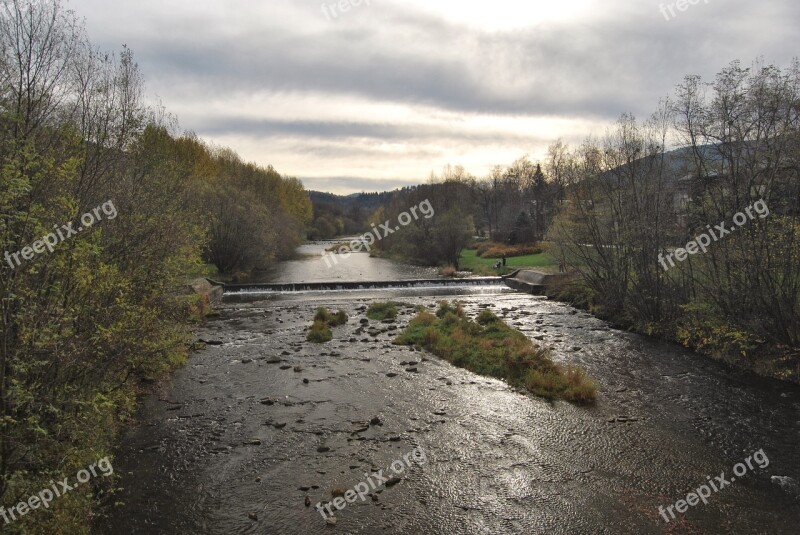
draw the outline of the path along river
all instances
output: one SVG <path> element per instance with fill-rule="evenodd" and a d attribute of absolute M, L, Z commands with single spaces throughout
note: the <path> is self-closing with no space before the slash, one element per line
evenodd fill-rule
<path fill-rule="evenodd" d="M 143 401 L 137 423 L 126 435 L 113 465 L 123 476 L 118 506 L 97 533 L 232 534 L 398 533 L 419 534 L 617 534 L 676 533 L 797 534 L 800 516 L 800 388 L 737 371 L 672 345 L 618 330 L 570 306 L 490 285 L 459 288 L 407 288 L 249 295 L 227 298 L 220 315 L 196 330 L 197 338 L 218 343 L 192 354 L 188 364 Z M 550 403 L 515 390 L 500 381 L 461 370 L 428 354 L 391 344 L 419 304 L 431 308 L 442 298 L 462 300 L 471 315 L 486 306 L 538 343 L 552 348 L 555 361 L 582 365 L 600 386 L 597 406 L 585 409 L 563 402 Z M 282 264 L 268 279 L 274 282 L 378 280 L 432 278 L 432 272 L 356 254 L 329 269 L 319 257 L 321 243 L 300 248 L 308 257 Z M 400 477 L 336 513 L 336 526 L 329 526 L 314 505 L 331 499 L 331 490 L 355 488 L 381 469 L 383 477 Z M 318 305 L 347 311 L 350 321 L 334 330 L 334 340 L 322 345 L 306 343 L 304 333 Z M 396 323 L 368 321 L 364 310 L 372 301 L 388 299 L 405 302 Z M 673 505 L 710 480 L 719 490 L 681 514 Z M 392 472 L 392 462 L 408 458 L 401 473 Z M 658 509 L 674 507 L 667 523 Z"/>

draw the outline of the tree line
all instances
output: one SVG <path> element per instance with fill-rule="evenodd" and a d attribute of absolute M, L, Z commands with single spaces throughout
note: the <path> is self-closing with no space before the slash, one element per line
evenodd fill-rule
<path fill-rule="evenodd" d="M 643 122 L 625 114 L 603 139 L 589 141 L 566 153 L 561 171 L 566 185 L 568 202 L 557 218 L 550 232 L 562 255 L 583 274 L 583 300 L 603 315 L 641 331 L 667 337 L 699 351 L 755 367 L 764 373 L 800 380 L 800 128 L 800 64 L 796 59 L 787 69 L 758 63 L 745 69 L 737 61 L 723 69 L 710 84 L 693 75 L 686 78 L 671 99 L 666 99 L 652 116 Z M 714 234 L 713 245 L 700 249 L 688 246 L 697 236 Z M 753 205 L 760 208 L 758 216 L 741 218 Z"/>
<path fill-rule="evenodd" d="M 375 245 L 385 252 L 431 264 L 457 264 L 459 254 L 476 234 L 504 243 L 547 241 L 551 253 L 580 275 L 579 282 L 561 290 L 560 295 L 618 324 L 675 341 L 696 350 L 755 368 L 763 373 L 800 381 L 800 146 L 800 63 L 796 60 L 786 69 L 758 63 L 747 69 L 735 61 L 708 83 L 688 75 L 672 97 L 663 100 L 654 114 L 643 122 L 626 113 L 601 138 L 591 137 L 575 148 L 558 141 L 550 146 L 543 161 L 532 163 L 526 156 L 505 167 L 497 167 L 485 178 L 476 178 L 460 167 L 448 167 L 425 184 L 398 193 L 372 216 L 371 222 L 389 220 L 426 197 L 435 206 L 436 218 L 417 221 Z M 690 243 L 723 223 L 737 228 L 700 250 Z M 754 205 L 764 210 L 740 228 L 733 222 Z"/>
<path fill-rule="evenodd" d="M 626 113 L 601 137 L 591 137 L 575 148 L 556 140 L 541 161 L 533 162 L 526 156 L 479 179 L 460 166 L 448 166 L 423 184 L 394 191 L 367 219 L 367 226 L 396 221 L 399 214 L 427 199 L 435 210 L 435 218 L 417 220 L 373 245 L 379 253 L 425 264 L 457 266 L 461 250 L 477 236 L 506 244 L 545 242 L 551 254 L 580 275 L 580 283 L 564 289 L 562 295 L 621 325 L 680 342 L 690 348 L 755 368 L 765 374 L 800 379 L 800 116 L 800 64 L 796 59 L 786 69 L 757 62 L 749 69 L 734 61 L 709 82 L 688 75 L 672 96 L 663 100 L 654 114 L 642 121 Z M 739 228 L 734 218 L 759 205 L 766 211 Z M 691 242 L 704 233 L 715 239 L 699 248 Z M 714 233 L 714 228 L 724 224 L 735 231 Z"/>
<path fill-rule="evenodd" d="M 229 149 L 211 146 L 191 134 L 178 133 L 177 121 L 162 108 L 146 104 L 144 79 L 129 48 L 111 54 L 92 45 L 79 18 L 58 0 L 3 0 L 0 4 L 0 241 L 4 252 L 19 252 L 65 224 L 80 224 L 79 216 L 111 201 L 118 216 L 101 221 L 21 264 L 0 261 L 0 505 L 14 505 L 47 485 L 111 453 L 121 421 L 133 410 L 138 384 L 156 379 L 186 359 L 187 323 L 203 306 L 184 290 L 188 273 L 204 273 L 204 263 L 214 264 L 221 274 L 263 267 L 290 254 L 302 240 L 312 207 L 300 181 L 246 162 Z M 84 532 L 92 499 L 103 496 L 112 486 L 104 478 L 91 481 L 92 490 L 71 494 L 0 529 L 10 532 Z"/>

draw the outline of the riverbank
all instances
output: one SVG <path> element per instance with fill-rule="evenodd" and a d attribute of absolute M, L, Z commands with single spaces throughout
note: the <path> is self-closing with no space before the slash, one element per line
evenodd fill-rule
<path fill-rule="evenodd" d="M 545 294 L 550 298 L 590 312 L 598 318 L 611 323 L 616 327 L 660 340 L 678 344 L 700 355 L 756 374 L 760 376 L 800 384 L 800 348 L 786 348 L 764 343 L 754 344 L 752 335 L 742 335 L 750 340 L 749 347 L 745 349 L 738 345 L 735 351 L 723 340 L 719 340 L 720 332 L 736 333 L 733 328 L 718 324 L 711 326 L 705 324 L 705 318 L 687 316 L 686 323 L 697 322 L 688 326 L 681 327 L 675 324 L 651 325 L 644 327 L 622 316 L 607 313 L 588 287 L 576 275 L 569 279 L 546 286 Z M 689 337 L 690 330 L 696 332 L 717 330 L 704 338 L 704 346 L 692 342 L 696 337 Z M 682 329 L 682 336 L 678 334 L 678 329 Z M 738 335 L 737 340 L 743 339 Z"/>
<path fill-rule="evenodd" d="M 497 269 L 493 267 L 502 258 L 483 258 L 478 255 L 478 251 L 474 249 L 466 249 L 462 251 L 459 263 L 459 268 L 470 271 L 475 275 L 505 275 L 512 272 L 517 269 L 530 268 L 546 272 L 558 272 L 558 267 L 556 260 L 546 252 L 542 253 L 506 258 L 506 266 Z"/>

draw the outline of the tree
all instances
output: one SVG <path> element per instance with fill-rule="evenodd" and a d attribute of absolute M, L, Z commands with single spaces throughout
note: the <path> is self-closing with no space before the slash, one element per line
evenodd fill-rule
<path fill-rule="evenodd" d="M 461 252 L 471 239 L 474 228 L 471 216 L 467 215 L 459 208 L 453 208 L 438 217 L 433 230 L 433 236 L 437 257 L 458 269 Z"/>

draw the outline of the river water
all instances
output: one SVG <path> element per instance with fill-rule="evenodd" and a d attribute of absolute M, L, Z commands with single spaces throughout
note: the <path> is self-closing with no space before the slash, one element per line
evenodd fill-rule
<path fill-rule="evenodd" d="M 196 330 L 197 338 L 216 343 L 192 354 L 188 364 L 143 401 L 136 425 L 127 433 L 114 463 L 124 489 L 115 498 L 121 502 L 97 528 L 98 533 L 232 534 L 398 533 L 420 534 L 611 534 L 674 533 L 797 534 L 800 514 L 800 388 L 737 371 L 672 345 L 618 330 L 567 305 L 511 291 L 500 284 L 475 287 L 409 288 L 274 295 L 257 293 L 228 300 L 218 316 Z M 487 306 L 538 343 L 552 348 L 555 361 L 581 365 L 599 384 L 598 403 L 585 409 L 563 402 L 550 403 L 510 388 L 503 382 L 458 369 L 426 353 L 390 344 L 420 304 L 431 308 L 444 295 L 462 301 L 470 315 Z M 302 247 L 306 257 L 280 265 L 268 278 L 275 282 L 376 280 L 431 278 L 433 272 L 355 254 L 329 269 L 320 258 L 321 244 Z M 348 311 L 350 322 L 334 329 L 334 340 L 322 345 L 305 343 L 305 330 L 319 305 Z M 330 500 L 333 489 L 366 489 L 370 494 L 335 513 L 336 526 L 329 526 L 314 504 Z M 396 324 L 367 321 L 364 308 L 375 299 L 393 299 L 403 303 Z M 681 514 L 673 504 L 711 479 L 719 490 Z"/>

